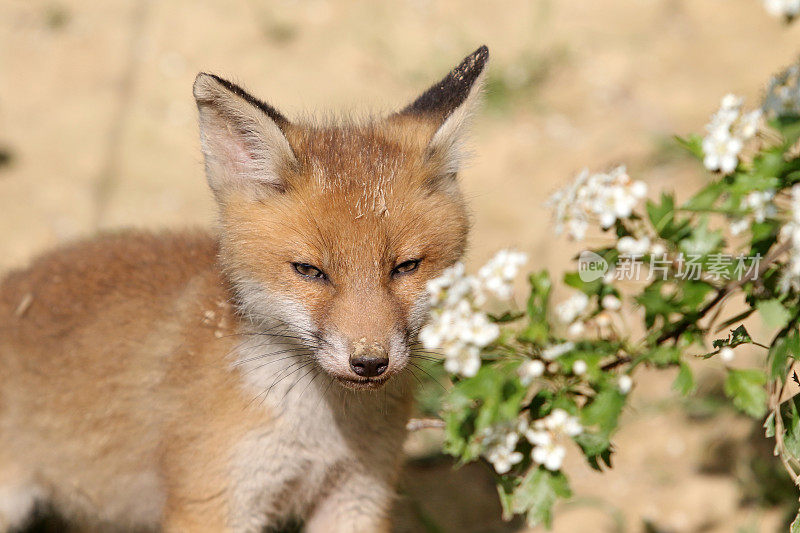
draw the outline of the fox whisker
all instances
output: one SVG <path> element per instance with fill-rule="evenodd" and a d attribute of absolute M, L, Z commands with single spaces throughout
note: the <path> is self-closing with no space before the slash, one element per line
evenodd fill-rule
<path fill-rule="evenodd" d="M 438 379 L 437 379 L 422 367 L 411 361 L 409 361 L 408 364 L 421 371 L 427 375 L 434 382 L 438 385 L 445 391 L 447 390 L 445 386 L 440 383 Z"/>

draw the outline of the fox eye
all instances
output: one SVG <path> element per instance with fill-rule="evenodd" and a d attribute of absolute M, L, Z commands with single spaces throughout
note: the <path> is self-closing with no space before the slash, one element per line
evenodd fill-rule
<path fill-rule="evenodd" d="M 392 272 L 392 277 L 399 275 L 411 273 L 417 269 L 421 261 L 420 259 L 415 259 L 411 260 L 405 261 L 395 266 Z"/>
<path fill-rule="evenodd" d="M 305 277 L 313 278 L 323 280 L 327 280 L 328 278 L 326 274 L 320 269 L 312 265 L 305 263 L 298 263 L 294 262 L 292 265 L 296 272 L 301 275 Z"/>

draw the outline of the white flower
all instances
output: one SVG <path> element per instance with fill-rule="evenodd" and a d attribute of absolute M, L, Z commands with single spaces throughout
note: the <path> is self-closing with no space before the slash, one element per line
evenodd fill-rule
<path fill-rule="evenodd" d="M 570 415 L 565 410 L 557 408 L 552 411 L 548 416 L 541 420 L 543 426 L 552 433 L 557 434 L 562 434 L 572 438 L 583 432 L 583 428 L 576 417 Z"/>
<path fill-rule="evenodd" d="M 486 289 L 501 299 L 509 299 L 512 294 L 512 282 L 517 275 L 519 270 L 527 261 L 527 255 L 523 253 L 512 250 L 500 250 L 497 254 L 486 263 L 478 272 L 478 278 Z"/>
<path fill-rule="evenodd" d="M 629 236 L 622 236 L 617 243 L 617 249 L 621 255 L 632 256 L 643 256 L 650 249 L 650 241 L 648 237 L 643 237 L 639 240 Z"/>
<path fill-rule="evenodd" d="M 603 228 L 609 228 L 618 220 L 630 217 L 635 206 L 646 195 L 647 187 L 644 182 L 631 180 L 624 166 L 620 166 L 607 173 L 590 174 L 587 169 L 582 170 L 571 184 L 553 194 L 546 204 L 554 210 L 556 233 L 567 232 L 572 239 L 579 240 L 583 239 L 590 222 L 599 222 Z"/>
<path fill-rule="evenodd" d="M 774 16 L 787 17 L 792 17 L 797 16 L 800 11 L 800 0 L 764 0 L 764 6 L 768 13 Z"/>
<path fill-rule="evenodd" d="M 663 244 L 656 242 L 651 245 L 650 250 L 650 254 L 655 257 L 662 257 L 666 254 L 667 250 Z"/>
<path fill-rule="evenodd" d="M 731 234 L 735 236 L 740 234 L 749 229 L 750 225 L 749 219 L 743 217 L 731 220 L 730 224 L 730 228 Z"/>
<path fill-rule="evenodd" d="M 726 346 L 719 350 L 719 356 L 722 361 L 726 363 L 733 361 L 735 354 L 732 348 Z"/>
<path fill-rule="evenodd" d="M 549 446 L 553 441 L 553 437 L 548 431 L 542 428 L 541 421 L 537 421 L 534 425 L 534 427 L 530 427 L 524 430 L 523 433 L 527 440 L 534 446 Z"/>
<path fill-rule="evenodd" d="M 521 364 L 517 371 L 520 376 L 520 381 L 527 386 L 536 378 L 542 376 L 545 370 L 545 366 L 543 362 L 539 360 L 527 360 Z"/>
<path fill-rule="evenodd" d="M 553 436 L 549 431 L 540 429 L 528 429 L 525 433 L 526 438 L 533 446 L 531 454 L 533 461 L 544 466 L 549 469 L 554 471 L 559 470 L 563 462 L 566 452 L 565 448 L 557 444 Z"/>
<path fill-rule="evenodd" d="M 486 454 L 487 461 L 491 462 L 495 470 L 499 474 L 503 474 L 508 472 L 514 464 L 521 462 L 523 458 L 523 453 L 516 451 L 511 451 L 505 448 L 496 448 Z"/>
<path fill-rule="evenodd" d="M 555 311 L 557 317 L 562 323 L 567 324 L 572 322 L 582 313 L 586 310 L 589 300 L 588 296 L 584 293 L 580 292 L 576 292 L 568 299 L 556 306 Z"/>
<path fill-rule="evenodd" d="M 542 465 L 546 468 L 552 471 L 558 471 L 561 467 L 567 450 L 562 446 L 551 442 L 550 444 L 546 445 L 535 446 L 532 451 L 531 456 L 534 462 Z"/>
<path fill-rule="evenodd" d="M 548 416 L 536 421 L 530 426 L 522 429 L 526 439 L 533 445 L 531 456 L 534 462 L 554 471 L 560 469 L 567 450 L 558 443 L 559 438 L 575 437 L 582 432 L 583 428 L 576 417 L 570 415 L 562 409 L 554 409 Z"/>
<path fill-rule="evenodd" d="M 522 453 L 515 451 L 518 442 L 519 436 L 513 429 L 506 427 L 494 427 L 487 428 L 482 432 L 483 444 L 485 450 L 483 454 L 493 466 L 498 474 L 503 474 L 509 471 L 513 465 L 519 463 L 523 458 Z"/>
<path fill-rule="evenodd" d="M 629 393 L 633 385 L 632 378 L 628 375 L 623 375 L 619 377 L 618 383 L 618 387 L 620 391 L 624 394 Z"/>
<path fill-rule="evenodd" d="M 584 322 L 580 321 L 576 321 L 569 325 L 567 329 L 567 335 L 572 338 L 576 338 L 581 336 L 585 330 L 585 326 Z"/>
<path fill-rule="evenodd" d="M 744 140 L 747 140 L 755 136 L 761 126 L 763 114 L 762 109 L 757 109 L 743 115 L 735 126 L 733 131 L 736 136 Z"/>
<path fill-rule="evenodd" d="M 744 142 L 755 136 L 762 124 L 762 117 L 763 113 L 761 109 L 742 114 L 741 110 L 743 99 L 731 94 L 723 97 L 719 110 L 713 115 L 706 126 L 707 134 L 702 142 L 702 148 L 704 155 L 704 164 L 707 169 L 713 171 L 720 171 L 725 174 L 729 174 L 735 170 L 739 161 L 739 156 L 744 146 Z"/>
<path fill-rule="evenodd" d="M 726 129 L 720 128 L 711 132 L 703 139 L 702 146 L 704 154 L 704 164 L 707 169 L 713 171 L 722 171 L 725 175 L 733 172 L 738 164 L 738 156 L 743 147 L 742 140 L 735 137 Z"/>
<path fill-rule="evenodd" d="M 586 372 L 588 367 L 586 362 L 582 360 L 576 360 L 573 364 L 572 370 L 574 374 L 578 375 L 582 375 Z"/>
<path fill-rule="evenodd" d="M 427 282 L 426 287 L 431 297 L 430 302 L 433 305 L 437 305 L 443 302 L 447 298 L 449 289 L 460 280 L 464 277 L 465 268 L 463 263 L 457 262 L 452 266 L 444 270 L 439 277 L 432 279 Z"/>
<path fill-rule="evenodd" d="M 615 295 L 609 294 L 602 298 L 601 303 L 602 307 L 608 310 L 615 311 L 621 309 L 622 303 Z"/>
<path fill-rule="evenodd" d="M 478 347 L 485 347 L 496 339 L 499 334 L 499 326 L 489 321 L 483 313 L 476 312 L 464 320 L 460 328 L 460 337 L 463 342 L 468 344 L 472 344 Z"/>
<path fill-rule="evenodd" d="M 573 342 L 566 342 L 564 343 L 550 346 L 542 351 L 541 356 L 544 359 L 550 361 L 554 360 L 563 355 L 573 350 L 575 346 Z"/>
<path fill-rule="evenodd" d="M 729 131 L 739 117 L 741 105 L 743 104 L 743 99 L 732 94 L 726 94 L 721 101 L 720 108 L 711 118 L 709 122 L 706 126 L 706 130 L 711 134 L 719 130 L 724 130 Z"/>
<path fill-rule="evenodd" d="M 595 322 L 597 326 L 602 328 L 610 326 L 612 322 L 610 317 L 607 313 L 603 312 L 594 317 Z"/>
<path fill-rule="evenodd" d="M 771 202 L 771 201 L 774 196 L 774 191 L 770 190 L 766 191 L 753 191 L 746 196 L 743 200 L 743 205 L 752 211 L 755 221 L 760 223 L 764 221 L 766 217 L 774 215 L 775 209 Z"/>
<path fill-rule="evenodd" d="M 461 349 L 455 351 L 448 355 L 444 364 L 445 370 L 453 374 L 459 374 L 468 377 L 474 377 L 480 368 L 481 362 L 478 348 L 471 346 L 462 346 Z"/>
<path fill-rule="evenodd" d="M 800 290 L 800 184 L 797 184 L 792 187 L 791 192 L 790 219 L 782 228 L 780 232 L 780 237 L 783 241 L 788 242 L 790 246 L 788 263 L 786 269 L 780 282 L 780 288 L 784 293 L 790 289 Z"/>

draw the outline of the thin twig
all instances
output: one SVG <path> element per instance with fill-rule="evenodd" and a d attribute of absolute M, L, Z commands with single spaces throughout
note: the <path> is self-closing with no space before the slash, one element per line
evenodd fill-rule
<path fill-rule="evenodd" d="M 445 427 L 445 423 L 443 420 L 436 418 L 412 418 L 407 422 L 406 429 L 409 431 L 415 431 L 423 429 L 441 429 Z"/>
<path fill-rule="evenodd" d="M 93 197 L 94 210 L 92 223 L 95 229 L 100 228 L 105 219 L 109 202 L 119 176 L 123 137 L 128 125 L 133 108 L 132 103 L 134 92 L 134 87 L 137 77 L 143 40 L 143 34 L 150 10 L 151 4 L 150 0 L 138 0 L 134 6 L 131 18 L 131 28 L 125 65 L 119 85 L 118 94 L 116 105 L 111 116 L 102 163 L 94 184 Z"/>

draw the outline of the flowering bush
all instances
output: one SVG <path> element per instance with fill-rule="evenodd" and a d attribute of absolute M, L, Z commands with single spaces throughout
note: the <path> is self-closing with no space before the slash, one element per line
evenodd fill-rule
<path fill-rule="evenodd" d="M 430 283 L 431 321 L 419 334 L 424 347 L 441 353 L 454 384 L 447 390 L 443 414 L 446 436 L 445 450 L 463 462 L 485 459 L 494 468 L 505 517 L 525 513 L 529 524 L 551 524 L 553 503 L 570 495 L 569 481 L 561 469 L 567 450 L 579 448 L 592 468 L 611 467 L 612 439 L 639 367 L 679 369 L 673 386 L 681 395 L 693 392 L 694 380 L 689 358 L 718 358 L 726 368 L 724 391 L 737 409 L 764 422 L 767 436 L 776 440 L 776 453 L 796 483 L 800 478 L 800 399 L 782 396 L 794 361 L 800 354 L 800 70 L 797 64 L 776 76 L 769 84 L 762 107 L 746 111 L 742 98 L 727 94 L 702 134 L 676 139 L 712 173 L 705 187 L 679 205 L 672 194 L 662 193 L 657 200 L 646 200 L 646 184 L 629 176 L 624 166 L 602 173 L 581 172 L 574 181 L 549 199 L 557 231 L 579 242 L 594 227 L 613 239 L 613 244 L 588 249 L 577 257 L 577 268 L 563 276 L 573 295 L 558 303 L 551 302 L 552 280 L 546 271 L 529 274 L 527 303 L 521 310 L 510 304 L 514 279 L 526 261 L 524 253 L 502 250 L 473 276 L 459 263 Z M 734 367 L 736 348 L 746 343 L 764 348 L 765 356 L 757 368 Z M 755 312 L 775 334 L 765 343 L 756 342 L 741 322 Z M 746 303 L 729 310 L 734 295 Z M 796 520 L 791 531 L 800 531 L 800 518 Z"/>

